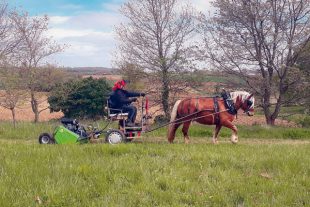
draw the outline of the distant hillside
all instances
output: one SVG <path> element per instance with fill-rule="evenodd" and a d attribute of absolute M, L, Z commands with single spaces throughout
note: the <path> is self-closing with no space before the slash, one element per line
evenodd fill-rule
<path fill-rule="evenodd" d="M 87 75 L 103 75 L 112 74 L 117 70 L 113 68 L 97 67 L 69 67 L 67 68 L 62 68 L 70 73 L 71 73 L 82 76 Z"/>

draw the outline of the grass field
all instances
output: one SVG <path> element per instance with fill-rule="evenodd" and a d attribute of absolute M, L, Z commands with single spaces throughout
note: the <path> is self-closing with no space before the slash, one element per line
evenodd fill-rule
<path fill-rule="evenodd" d="M 36 124 L 29 122 L 19 122 L 14 130 L 12 123 L 8 122 L 0 122 L 0 140 L 10 140 L 8 141 L 20 140 L 32 142 L 37 142 L 37 139 L 40 133 L 45 132 L 52 133 L 55 127 L 61 123 L 54 121 L 49 122 L 43 122 Z M 310 140 L 310 128 L 296 128 L 280 127 L 258 126 L 238 126 L 239 132 L 239 137 L 241 141 L 244 138 L 274 139 L 303 139 Z M 190 128 L 189 133 L 191 137 L 203 137 L 209 139 L 212 137 L 214 126 L 209 126 L 194 124 Z M 147 137 L 166 137 L 167 130 L 165 127 L 145 135 Z M 220 135 L 220 139 L 227 138 L 231 136 L 231 130 L 226 128 L 222 128 Z M 180 128 L 177 132 L 177 139 L 182 139 L 181 131 Z M 89 121 L 82 121 L 82 124 L 86 126 L 89 124 L 93 124 Z M 98 128 L 102 127 L 106 124 L 99 121 Z M 98 124 L 94 124 L 96 126 Z"/>
<path fill-rule="evenodd" d="M 194 144 L 190 145 L 178 144 L 173 145 L 143 142 L 139 143 L 123 144 L 115 146 L 107 145 L 65 145 L 42 146 L 35 144 L 23 144 L 1 143 L 0 148 L 0 153 L 2 157 L 0 161 L 0 206 L 143 206 L 310 206 L 310 188 L 309 177 L 310 169 L 309 144 L 295 145 L 280 144 L 276 145 L 262 144 L 245 144 L 233 145 L 224 143 L 216 146 L 208 144 Z"/>
<path fill-rule="evenodd" d="M 43 123 L 36 125 L 29 123 L 20 123 L 15 131 L 8 122 L 0 124 L 0 193 L 0 207 L 23 206 L 151 206 L 290 206 L 310 206 L 310 136 L 309 129 L 270 128 L 266 127 L 239 127 L 240 133 L 240 142 L 236 145 L 229 144 L 230 131 L 226 130 L 222 132 L 219 145 L 210 144 L 213 128 L 196 125 L 191 129 L 192 139 L 192 144 L 185 145 L 179 133 L 174 145 L 167 144 L 165 137 L 166 130 L 160 130 L 132 143 L 116 145 L 101 144 L 53 145 L 46 146 L 37 144 L 37 135 L 44 131 L 52 131 L 57 123 Z"/>

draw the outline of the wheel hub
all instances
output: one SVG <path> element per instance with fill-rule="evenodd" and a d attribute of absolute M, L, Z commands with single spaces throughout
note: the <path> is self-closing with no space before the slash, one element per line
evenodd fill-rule
<path fill-rule="evenodd" d="M 41 140 L 42 142 L 42 144 L 48 144 L 50 139 L 48 138 L 50 137 L 44 136 L 43 136 Z"/>
<path fill-rule="evenodd" d="M 122 136 L 121 134 L 116 132 L 113 132 L 109 135 L 108 140 L 110 144 L 117 144 L 122 142 Z"/>

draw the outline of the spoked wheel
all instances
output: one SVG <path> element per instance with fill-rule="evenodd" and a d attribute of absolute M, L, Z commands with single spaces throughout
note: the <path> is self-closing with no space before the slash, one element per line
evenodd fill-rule
<path fill-rule="evenodd" d="M 111 130 L 107 132 L 106 137 L 106 142 L 110 143 L 111 144 L 118 144 L 125 141 L 125 136 L 122 131 L 118 130 Z"/>
<path fill-rule="evenodd" d="M 46 133 L 42 133 L 39 137 L 39 143 L 42 144 L 55 144 L 55 141 L 50 134 Z"/>

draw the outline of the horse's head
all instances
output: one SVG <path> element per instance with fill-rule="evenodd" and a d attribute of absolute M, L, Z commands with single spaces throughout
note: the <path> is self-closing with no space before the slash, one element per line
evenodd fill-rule
<path fill-rule="evenodd" d="M 235 107 L 236 105 L 239 110 L 241 108 L 244 112 L 245 113 L 249 116 L 253 116 L 254 114 L 254 104 L 255 100 L 253 94 L 251 94 L 247 92 L 232 92 L 231 95 L 231 97 L 234 99 Z"/>

